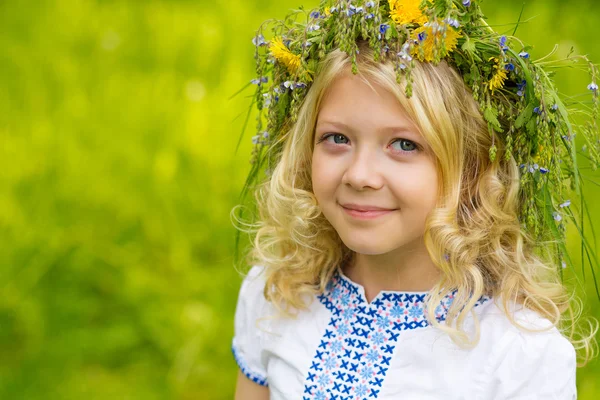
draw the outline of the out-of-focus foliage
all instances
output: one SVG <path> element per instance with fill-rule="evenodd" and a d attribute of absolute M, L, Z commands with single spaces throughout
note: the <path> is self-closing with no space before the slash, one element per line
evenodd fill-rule
<path fill-rule="evenodd" d="M 254 77 L 252 35 L 263 19 L 282 16 L 301 2 L 272 0 L 215 2 L 183 0 L 117 1 L 98 0 L 56 1 L 0 1 L 0 260 L 0 399 L 231 399 L 236 370 L 230 351 L 233 315 L 240 279 L 233 267 L 234 231 L 229 216 L 249 167 L 250 135 L 248 131 L 236 156 L 234 151 L 249 103 L 250 88 L 230 101 L 229 97 Z M 531 57 L 538 58 L 550 51 L 555 42 L 561 44 L 560 54 L 566 54 L 571 46 L 600 63 L 595 30 L 600 11 L 596 1 L 535 1 L 527 2 L 523 19 L 536 18 L 518 28 L 520 38 L 536 46 Z M 491 24 L 508 32 L 520 14 L 520 0 L 484 3 Z M 598 361 L 577 372 L 580 399 L 596 399 L 600 394 L 600 365 Z M 566 94 L 585 92 L 586 73 L 559 73 L 557 79 Z M 597 314 L 600 309 L 588 270 L 586 275 L 587 309 Z M 593 209 L 599 190 L 589 181 L 586 188 L 594 222 L 600 221 L 599 212 Z M 566 278 L 583 280 L 581 272 L 566 271 Z M 318 5 L 316 0 L 303 3 L 308 8 Z"/>

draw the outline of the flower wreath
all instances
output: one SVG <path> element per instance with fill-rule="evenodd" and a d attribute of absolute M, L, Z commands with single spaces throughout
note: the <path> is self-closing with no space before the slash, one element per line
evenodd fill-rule
<path fill-rule="evenodd" d="M 411 73 L 416 61 L 436 64 L 444 59 L 460 74 L 478 104 L 493 140 L 499 135 L 505 144 L 505 153 L 498 155 L 495 143 L 489 150 L 490 159 L 514 157 L 522 172 L 520 177 L 521 205 L 519 218 L 523 228 L 541 243 L 548 239 L 557 242 L 557 268 L 564 268 L 570 261 L 565 245 L 566 229 L 564 216 L 574 223 L 582 238 L 582 247 L 590 264 L 597 264 L 595 252 L 583 233 L 583 215 L 588 212 L 581 191 L 582 179 L 577 162 L 578 153 L 588 159 L 593 170 L 599 166 L 600 143 L 597 124 L 598 98 L 597 69 L 586 56 L 569 54 L 565 59 L 553 61 L 548 58 L 555 52 L 534 61 L 529 54 L 531 48 L 513 35 L 519 23 L 515 27 L 512 35 L 500 35 L 488 25 L 477 0 L 393 0 L 368 1 L 360 0 L 322 0 L 318 8 L 308 11 L 302 8 L 292 11 L 282 20 L 268 20 L 261 25 L 252 41 L 254 45 L 257 77 L 249 82 L 257 87 L 250 109 L 257 108 L 257 134 L 253 136 L 252 166 L 241 195 L 243 199 L 263 168 L 267 177 L 282 148 L 277 138 L 296 121 L 300 105 L 310 86 L 320 61 L 331 51 L 337 48 L 347 53 L 352 60 L 352 73 L 357 73 L 357 38 L 367 40 L 374 53 L 374 61 L 392 60 L 398 79 L 407 79 L 406 96 L 412 96 Z M 592 80 L 587 87 L 591 95 L 591 105 L 559 95 L 552 79 L 554 69 L 583 60 Z M 578 211 L 573 209 L 566 193 L 579 197 Z M 586 143 L 577 152 L 575 140 L 576 132 Z M 583 123 L 575 124 L 570 118 L 575 111 L 582 116 Z M 270 24 L 272 37 L 267 41 L 264 36 Z"/>

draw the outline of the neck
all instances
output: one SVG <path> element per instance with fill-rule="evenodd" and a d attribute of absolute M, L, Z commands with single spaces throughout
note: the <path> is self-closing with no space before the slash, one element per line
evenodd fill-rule
<path fill-rule="evenodd" d="M 381 290 L 392 291 L 429 291 L 439 279 L 440 272 L 431 260 L 421 237 L 416 243 L 399 248 L 387 253 L 374 255 L 354 253 L 348 263 L 343 268 L 344 274 L 353 281 L 364 287 L 366 299 L 370 302 Z"/>

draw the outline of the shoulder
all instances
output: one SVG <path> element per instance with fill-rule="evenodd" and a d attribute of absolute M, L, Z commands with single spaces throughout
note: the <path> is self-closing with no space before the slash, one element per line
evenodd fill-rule
<path fill-rule="evenodd" d="M 257 300 L 264 296 L 263 294 L 266 281 L 265 274 L 265 267 L 258 265 L 253 265 L 250 269 L 246 275 L 245 275 L 241 284 L 239 297 L 243 296 L 249 299 Z"/>
<path fill-rule="evenodd" d="M 243 320 L 249 325 L 258 318 L 263 317 L 272 311 L 271 304 L 265 299 L 264 292 L 266 283 L 265 268 L 259 265 L 254 265 L 244 277 L 239 290 L 236 312 L 236 319 Z"/>
<path fill-rule="evenodd" d="M 554 340 L 570 344 L 569 340 L 565 338 L 551 321 L 537 312 L 514 302 L 508 302 L 505 307 L 499 299 L 491 299 L 479 307 L 478 318 L 482 332 L 494 337 L 497 344 L 499 340 L 506 340 L 511 337 L 518 338 L 527 341 L 536 341 L 541 343 L 548 340 Z"/>
<path fill-rule="evenodd" d="M 489 350 L 482 377 L 487 382 L 486 386 L 496 393 L 493 398 L 535 399 L 539 398 L 560 399 L 572 399 L 575 394 L 576 354 L 573 346 L 550 321 L 534 311 L 510 302 L 506 309 L 497 301 L 490 300 L 486 307 L 482 308 L 479 318 L 482 345 Z M 518 325 L 512 322 L 510 316 Z"/>
<path fill-rule="evenodd" d="M 266 367 L 262 352 L 264 341 L 262 330 L 257 327 L 258 320 L 266 315 L 268 305 L 264 295 L 265 280 L 262 266 L 253 266 L 244 278 L 239 291 L 234 321 L 234 334 L 232 345 L 233 354 L 241 372 L 254 382 L 267 387 Z"/>

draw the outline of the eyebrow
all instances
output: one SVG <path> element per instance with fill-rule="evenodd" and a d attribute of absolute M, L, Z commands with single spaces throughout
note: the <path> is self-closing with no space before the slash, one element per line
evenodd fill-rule
<path fill-rule="evenodd" d="M 389 133 L 407 133 L 411 136 L 416 139 L 423 139 L 421 135 L 416 131 L 405 125 L 399 125 L 395 126 L 390 126 L 378 129 L 378 132 Z M 319 120 L 317 123 L 316 129 L 322 125 L 330 125 L 335 127 L 339 129 L 343 129 L 349 131 L 354 131 L 354 129 L 346 124 L 342 122 L 336 121 L 323 120 Z"/>

